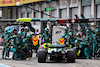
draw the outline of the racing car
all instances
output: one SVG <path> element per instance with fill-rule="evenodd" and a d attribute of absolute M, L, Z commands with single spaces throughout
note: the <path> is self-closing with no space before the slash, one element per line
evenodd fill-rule
<path fill-rule="evenodd" d="M 43 48 L 40 48 L 38 51 L 38 62 L 41 63 L 45 63 L 46 61 L 46 59 L 47 61 L 49 56 L 50 59 L 48 60 L 55 60 L 53 61 L 58 60 L 65 60 L 69 63 L 74 63 L 75 62 L 76 54 L 76 48 L 74 47 L 69 49 L 68 46 L 69 45 L 63 44 L 57 44 L 59 43 L 52 44 L 48 43 L 44 43 Z"/>

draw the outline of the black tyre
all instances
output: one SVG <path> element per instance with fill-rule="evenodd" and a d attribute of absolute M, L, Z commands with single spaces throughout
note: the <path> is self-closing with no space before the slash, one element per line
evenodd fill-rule
<path fill-rule="evenodd" d="M 67 56 L 67 62 L 70 63 L 74 63 L 75 62 L 76 54 L 75 50 L 74 49 L 70 49 L 69 51 L 68 49 Z"/>
<path fill-rule="evenodd" d="M 44 49 L 39 49 L 38 54 L 38 62 L 41 63 L 45 63 L 46 61 L 46 50 Z"/>

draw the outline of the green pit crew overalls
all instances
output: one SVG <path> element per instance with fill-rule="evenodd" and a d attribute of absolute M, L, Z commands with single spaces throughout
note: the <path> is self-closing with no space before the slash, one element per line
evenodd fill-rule
<path fill-rule="evenodd" d="M 44 43 L 50 43 L 49 38 L 51 38 L 51 37 L 50 33 L 43 33 L 42 35 L 41 42 L 43 42 L 43 37 L 44 39 Z"/>
<path fill-rule="evenodd" d="M 21 32 L 22 36 L 21 35 L 22 39 L 25 39 L 27 34 L 27 32 L 25 32 L 27 31 Z"/>
<path fill-rule="evenodd" d="M 30 56 L 31 58 L 32 56 L 33 50 L 32 52 L 33 47 L 32 38 L 31 39 L 25 38 L 23 41 L 25 45 L 25 48 L 27 48 L 27 51 Z"/>
<path fill-rule="evenodd" d="M 8 35 L 7 40 L 8 40 L 8 42 L 6 42 L 6 57 L 9 57 L 9 53 L 11 48 L 11 40 L 9 40 L 8 39 L 13 35 Z"/>
<path fill-rule="evenodd" d="M 69 43 L 71 48 L 74 47 L 75 47 L 75 46 L 74 42 L 76 38 L 74 36 L 70 37 L 69 35 L 68 40 Z"/>
<path fill-rule="evenodd" d="M 91 52 L 91 46 L 90 48 L 91 42 L 91 35 L 86 35 L 86 37 L 84 41 L 85 42 L 85 46 L 86 46 L 84 50 L 84 53 L 87 59 L 89 59 Z"/>
<path fill-rule="evenodd" d="M 93 58 L 94 56 L 97 52 L 97 51 L 100 47 L 99 48 L 100 44 L 100 34 L 94 34 L 94 39 L 95 37 L 93 47 Z M 100 54 L 99 55 L 100 57 Z"/>
<path fill-rule="evenodd" d="M 17 37 L 19 36 L 17 35 L 10 37 L 9 40 L 14 39 L 13 52 L 13 59 L 18 59 L 18 58 L 22 59 L 22 54 L 18 51 L 21 50 L 22 50 L 22 38 L 21 37 Z"/>
<path fill-rule="evenodd" d="M 7 52 L 6 47 L 6 40 L 8 36 L 8 35 L 9 34 L 5 33 L 0 37 L 3 38 L 3 47 L 2 58 L 4 58 L 4 54 L 6 50 Z"/>

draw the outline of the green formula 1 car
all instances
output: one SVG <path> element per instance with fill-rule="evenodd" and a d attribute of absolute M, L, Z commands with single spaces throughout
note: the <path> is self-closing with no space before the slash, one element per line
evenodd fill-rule
<path fill-rule="evenodd" d="M 47 61 L 49 56 L 49 60 L 67 60 L 67 62 L 72 63 L 76 62 L 75 61 L 76 55 L 76 48 L 71 48 L 70 50 L 66 44 L 61 45 L 56 43 L 57 44 L 44 43 L 43 48 L 40 48 L 38 51 L 38 61 L 39 63 L 43 63 L 46 62 L 46 59 Z"/>

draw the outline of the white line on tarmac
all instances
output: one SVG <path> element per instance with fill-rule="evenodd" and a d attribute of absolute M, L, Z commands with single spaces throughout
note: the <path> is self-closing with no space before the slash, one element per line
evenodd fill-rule
<path fill-rule="evenodd" d="M 77 66 L 72 66 L 75 67 Z"/>
<path fill-rule="evenodd" d="M 4 64 L 2 64 L 0 63 L 0 67 L 12 67 Z"/>

